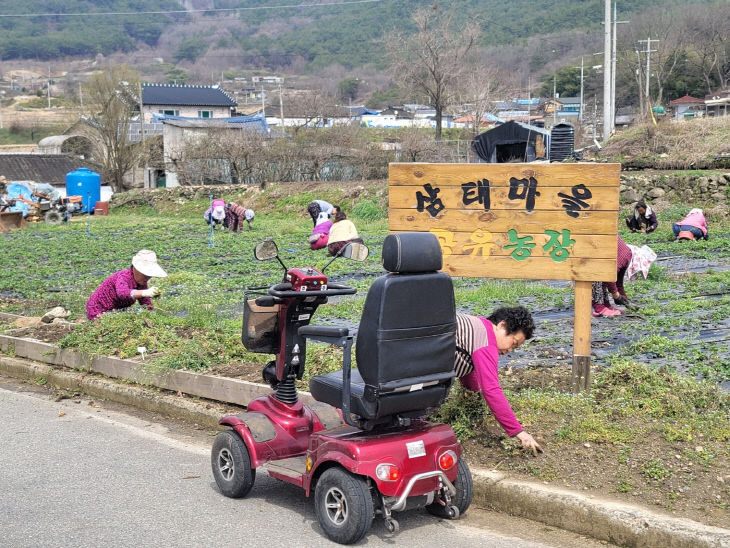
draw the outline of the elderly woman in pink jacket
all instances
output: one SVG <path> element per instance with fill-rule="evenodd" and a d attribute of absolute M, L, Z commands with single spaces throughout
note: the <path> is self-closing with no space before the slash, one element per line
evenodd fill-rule
<path fill-rule="evenodd" d="M 156 286 L 148 287 L 148 283 L 151 278 L 162 278 L 167 277 L 166 271 L 158 264 L 155 252 L 150 250 L 140 250 L 132 259 L 131 267 L 117 272 L 106 279 L 101 284 L 88 299 L 86 309 L 88 319 L 92 320 L 104 313 L 129 308 L 137 302 L 142 306 L 148 309 L 153 310 L 151 298 L 159 297 L 160 291 Z"/>
<path fill-rule="evenodd" d="M 226 218 L 226 206 L 225 201 L 221 199 L 217 199 L 212 201 L 211 207 L 208 208 L 204 214 L 204 218 L 208 225 L 212 223 L 216 225 L 220 224 L 224 226 Z"/>
<path fill-rule="evenodd" d="M 678 222 L 673 224 L 673 231 L 675 236 L 679 239 L 693 239 L 697 240 L 703 237 L 706 241 L 709 237 L 706 221 L 702 209 L 698 208 L 690 209 L 689 213 L 685 218 Z"/>
<path fill-rule="evenodd" d="M 498 375 L 499 357 L 516 349 L 534 334 L 534 319 L 525 307 L 504 307 L 496 310 L 488 318 L 461 314 L 457 314 L 455 373 L 464 388 L 480 393 L 498 422 L 509 436 L 519 439 L 523 448 L 531 450 L 535 456 L 543 450 L 535 439 L 523 429 L 510 406 L 499 383 Z"/>
<path fill-rule="evenodd" d="M 323 248 L 328 245 L 329 235 L 332 225 L 332 223 L 329 218 L 329 213 L 321 212 L 316 220 L 316 224 L 309 238 L 310 248 L 314 250 Z"/>

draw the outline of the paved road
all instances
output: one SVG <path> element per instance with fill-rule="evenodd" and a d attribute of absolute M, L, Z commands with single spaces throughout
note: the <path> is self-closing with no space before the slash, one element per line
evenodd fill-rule
<path fill-rule="evenodd" d="M 0 545 L 8 547 L 48 547 L 245 546 L 333 546 L 321 535 L 312 504 L 300 490 L 260 474 L 249 497 L 234 501 L 220 495 L 211 476 L 209 458 L 211 435 L 141 416 L 132 416 L 125 410 L 79 398 L 54 401 L 52 393 L 0 377 Z M 474 508 L 459 522 L 441 521 L 418 509 L 399 516 L 402 531 L 395 537 L 388 535 L 380 519 L 375 521 L 369 535 L 360 543 L 369 546 L 469 547 L 497 547 L 598 546 L 584 538 Z"/>

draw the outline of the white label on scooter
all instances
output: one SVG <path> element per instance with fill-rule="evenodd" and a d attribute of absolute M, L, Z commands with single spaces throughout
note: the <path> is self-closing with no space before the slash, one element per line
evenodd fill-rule
<path fill-rule="evenodd" d="M 423 441 L 419 439 L 419 441 L 407 443 L 406 444 L 407 449 L 409 458 L 421 457 L 426 455 L 425 446 Z"/>
<path fill-rule="evenodd" d="M 307 320 L 310 318 L 310 314 L 300 314 L 298 317 L 298 321 L 302 321 Z"/>

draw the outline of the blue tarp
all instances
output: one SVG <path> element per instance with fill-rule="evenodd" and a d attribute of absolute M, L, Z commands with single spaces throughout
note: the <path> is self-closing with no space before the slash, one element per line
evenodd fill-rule
<path fill-rule="evenodd" d="M 34 201 L 31 190 L 26 186 L 20 183 L 9 183 L 7 186 L 7 195 L 9 199 L 16 199 L 22 196 L 24 198 Z M 8 211 L 22 211 L 23 217 L 26 217 L 30 208 L 28 204 L 17 200 L 14 205 Z"/>

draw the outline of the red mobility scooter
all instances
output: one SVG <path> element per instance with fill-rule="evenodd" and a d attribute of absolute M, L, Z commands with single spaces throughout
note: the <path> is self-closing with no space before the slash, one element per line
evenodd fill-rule
<path fill-rule="evenodd" d="M 246 413 L 223 417 L 219 422 L 232 428 L 216 436 L 210 461 L 218 488 L 226 497 L 243 498 L 252 488 L 258 468 L 264 467 L 270 476 L 301 487 L 307 496 L 313 495 L 317 518 L 327 537 L 341 544 L 355 543 L 367 533 L 376 514 L 383 518 L 389 532 L 394 533 L 400 528 L 392 513 L 421 505 L 440 518 L 456 519 L 468 509 L 472 496 L 472 479 L 455 434 L 448 425 L 429 423 L 423 418 L 443 403 L 452 384 L 456 329 L 454 294 L 450 276 L 439 272 L 443 261 L 437 237 L 429 233 L 400 233 L 387 236 L 383 246 L 383 265 L 389 273 L 375 280 L 367 295 L 357 335 L 356 353 L 357 369 L 351 369 L 351 352 L 354 336 L 347 328 L 308 325 L 316 309 L 331 296 L 354 294 L 355 289 L 330 282 L 314 268 L 287 269 L 284 282 L 268 288 L 268 295 L 246 302 L 242 339 L 248 349 L 278 354 L 264 369 L 264 379 L 272 385 L 273 393 L 250 402 Z M 306 343 L 309 339 L 343 347 L 343 370 L 311 378 L 310 391 L 316 402 L 305 406 L 298 396 L 295 381 L 302 378 L 306 356 Z M 279 259 L 275 242 L 268 240 L 256 246 L 256 259 Z M 342 256 L 364 259 L 368 248 L 352 242 L 342 250 Z"/>

